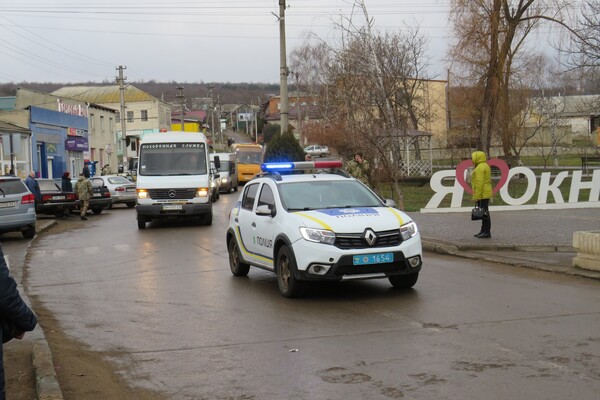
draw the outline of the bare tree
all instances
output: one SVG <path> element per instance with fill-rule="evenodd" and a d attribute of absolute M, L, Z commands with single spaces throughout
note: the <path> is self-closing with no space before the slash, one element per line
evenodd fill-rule
<path fill-rule="evenodd" d="M 451 49 L 451 57 L 457 65 L 461 66 L 471 81 L 483 88 L 481 103 L 480 139 L 479 148 L 488 152 L 493 135 L 501 135 L 504 153 L 509 156 L 511 150 L 509 143 L 510 97 L 511 79 L 517 56 L 526 49 L 525 45 L 528 35 L 543 22 L 551 22 L 567 28 L 567 13 L 574 1 L 566 0 L 451 0 L 451 16 L 457 41 Z"/>

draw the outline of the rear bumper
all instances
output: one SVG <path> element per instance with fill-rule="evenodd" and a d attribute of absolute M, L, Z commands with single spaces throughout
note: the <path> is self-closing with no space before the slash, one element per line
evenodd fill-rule
<path fill-rule="evenodd" d="M 75 201 L 70 203 L 62 203 L 40 204 L 36 204 L 36 213 L 41 214 L 48 214 L 53 215 L 58 212 L 62 212 L 69 211 L 76 207 Z"/>
<path fill-rule="evenodd" d="M 26 213 L 15 214 L 11 215 L 3 215 L 0 224 L 0 232 L 6 232 L 17 231 L 21 230 L 26 229 L 31 226 L 35 226 L 36 220 L 36 216 L 35 211 L 32 206 Z"/>

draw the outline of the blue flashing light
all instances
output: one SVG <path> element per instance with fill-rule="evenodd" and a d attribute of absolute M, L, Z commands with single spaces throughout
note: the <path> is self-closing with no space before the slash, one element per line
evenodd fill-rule
<path fill-rule="evenodd" d="M 263 163 L 265 164 L 261 164 L 261 170 L 266 172 L 267 171 L 284 171 L 293 170 L 294 168 L 294 163 Z"/>

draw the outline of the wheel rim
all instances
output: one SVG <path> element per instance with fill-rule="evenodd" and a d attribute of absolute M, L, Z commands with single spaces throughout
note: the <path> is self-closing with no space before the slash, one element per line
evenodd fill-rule
<path fill-rule="evenodd" d="M 237 270 L 239 262 L 238 257 L 238 250 L 237 246 L 234 241 L 233 245 L 232 243 L 232 248 L 230 254 L 230 264 L 233 270 Z"/>
<path fill-rule="evenodd" d="M 282 257 L 279 267 L 279 275 L 281 284 L 284 290 L 288 290 L 290 278 L 289 259 L 286 257 Z"/>

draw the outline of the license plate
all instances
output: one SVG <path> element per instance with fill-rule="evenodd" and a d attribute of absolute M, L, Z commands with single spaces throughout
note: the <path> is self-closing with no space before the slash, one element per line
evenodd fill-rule
<path fill-rule="evenodd" d="M 162 208 L 164 210 L 182 210 L 182 205 L 163 205 Z"/>
<path fill-rule="evenodd" d="M 52 196 L 52 200 L 65 200 L 65 196 Z"/>
<path fill-rule="evenodd" d="M 390 252 L 388 253 L 381 253 L 361 255 L 357 255 L 353 256 L 353 265 L 364 265 L 375 264 L 390 263 L 394 261 L 394 254 Z"/>
<path fill-rule="evenodd" d="M 0 203 L 0 208 L 7 208 L 14 207 L 16 206 L 16 202 L 2 202 L 4 203 Z"/>
<path fill-rule="evenodd" d="M 127 187 L 126 192 L 135 192 L 135 188 L 128 188 Z"/>
<path fill-rule="evenodd" d="M 102 194 L 94 194 L 93 197 L 102 197 Z"/>

